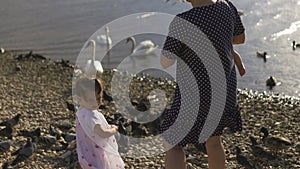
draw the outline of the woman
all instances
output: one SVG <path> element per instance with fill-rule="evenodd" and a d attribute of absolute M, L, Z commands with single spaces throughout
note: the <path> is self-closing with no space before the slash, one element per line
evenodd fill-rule
<path fill-rule="evenodd" d="M 233 59 L 233 44 L 240 44 L 245 42 L 245 30 L 237 11 L 233 4 L 226 0 L 186 0 L 192 4 L 193 8 L 183 13 L 177 15 L 171 23 L 169 29 L 169 33 L 166 39 L 160 59 L 161 65 L 165 68 L 171 67 L 177 59 L 176 76 L 177 86 L 171 109 L 167 110 L 164 121 L 161 127 L 161 131 L 165 140 L 164 144 L 167 149 L 165 160 L 166 169 L 177 169 L 186 168 L 185 159 L 185 154 L 182 148 L 188 144 L 194 144 L 199 143 L 200 134 L 210 111 L 210 107 L 213 103 L 212 97 L 212 85 L 207 66 L 212 66 L 219 74 L 223 73 L 225 77 L 225 84 L 223 88 L 225 91 L 225 104 L 223 112 L 212 112 L 217 114 L 221 113 L 220 121 L 209 137 L 205 138 L 208 157 L 208 164 L 210 169 L 225 169 L 225 155 L 221 137 L 224 128 L 227 127 L 233 132 L 242 131 L 242 122 L 236 94 L 237 87 L 236 72 Z M 196 117 L 192 117 L 193 112 L 181 111 L 183 100 L 182 98 L 189 98 L 182 88 L 179 84 L 185 84 L 190 80 L 187 78 L 195 78 L 197 86 L 190 89 L 198 92 L 200 98 L 197 106 L 199 106 Z M 181 128 L 187 127 L 183 125 L 175 130 L 180 132 L 171 132 L 165 134 L 168 129 L 179 120 L 178 124 L 185 124 L 192 123 L 192 127 L 182 140 L 176 141 L 179 136 L 182 132 Z M 214 59 L 209 57 L 212 52 L 211 48 L 214 48 L 218 56 L 220 63 L 216 60 L 215 65 L 205 65 L 204 59 Z M 209 47 L 209 44 L 205 40 L 206 37 L 213 47 Z M 195 27 L 200 32 L 195 34 Z M 198 36 L 201 31 L 204 36 Z M 186 73 L 191 70 L 191 74 Z M 214 60 L 209 61 L 214 63 Z"/>

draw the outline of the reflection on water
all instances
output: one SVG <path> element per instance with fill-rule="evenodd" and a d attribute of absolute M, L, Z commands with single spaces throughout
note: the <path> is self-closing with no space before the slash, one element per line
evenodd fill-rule
<path fill-rule="evenodd" d="M 296 21 L 296 22 L 291 23 L 290 27 L 283 30 L 279 32 L 273 34 L 272 37 L 274 37 L 274 41 L 275 40 L 281 36 L 285 35 L 289 35 L 297 31 L 298 30 L 300 30 L 300 21 Z"/>

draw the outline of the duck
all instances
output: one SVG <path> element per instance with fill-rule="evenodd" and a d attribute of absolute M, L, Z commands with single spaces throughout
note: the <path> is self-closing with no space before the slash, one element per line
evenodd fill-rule
<path fill-rule="evenodd" d="M 254 137 L 253 136 L 249 136 L 249 138 L 252 144 L 250 147 L 251 147 L 253 155 L 256 157 L 261 158 L 266 158 L 270 160 L 274 160 L 275 158 L 270 152 L 266 151 L 266 150 L 262 145 L 258 144 L 258 143 Z"/>
<path fill-rule="evenodd" d="M 244 15 L 244 11 L 242 10 L 238 10 L 238 15 L 240 16 Z"/>
<path fill-rule="evenodd" d="M 158 47 L 158 45 L 156 45 L 150 40 L 145 40 L 141 42 L 140 42 L 138 46 L 136 45 L 136 41 L 134 37 L 132 37 L 132 36 L 127 38 L 127 43 L 130 42 L 132 43 L 131 56 L 132 56 L 149 55 L 154 54 L 155 51 Z"/>
<path fill-rule="evenodd" d="M 267 52 L 263 51 L 257 51 L 256 53 L 258 57 L 260 57 L 264 59 L 264 62 L 268 61 L 267 60 L 268 55 Z"/>
<path fill-rule="evenodd" d="M 271 76 L 266 80 L 266 86 L 269 86 L 271 88 L 277 85 L 277 81 L 275 77 Z"/>
<path fill-rule="evenodd" d="M 280 150 L 286 149 L 290 147 L 292 144 L 290 140 L 286 138 L 277 136 L 270 136 L 269 133 L 268 129 L 266 127 L 262 127 L 260 131 L 264 134 L 262 138 L 262 140 L 265 146 L 272 151 L 274 151 L 276 153 Z"/>
<path fill-rule="evenodd" d="M 90 44 L 92 45 L 93 51 L 92 55 L 92 59 L 88 60 L 84 68 L 86 74 L 89 76 L 97 74 L 97 72 L 103 73 L 104 70 L 103 69 L 102 65 L 100 61 L 95 60 L 96 50 L 96 44 L 95 40 L 90 40 L 89 43 Z"/>
<path fill-rule="evenodd" d="M 294 41 L 293 40 L 292 45 L 293 50 L 296 50 L 296 48 L 300 48 L 300 44 L 298 44 Z"/>

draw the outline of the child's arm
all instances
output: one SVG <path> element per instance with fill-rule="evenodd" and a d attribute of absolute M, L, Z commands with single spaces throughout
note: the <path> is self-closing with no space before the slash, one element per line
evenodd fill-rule
<path fill-rule="evenodd" d="M 118 127 L 114 125 L 111 125 L 111 128 L 107 129 L 103 129 L 100 124 L 96 124 L 94 128 L 95 133 L 101 137 L 103 138 L 107 138 L 115 134 L 116 132 L 117 134 L 118 128 Z"/>

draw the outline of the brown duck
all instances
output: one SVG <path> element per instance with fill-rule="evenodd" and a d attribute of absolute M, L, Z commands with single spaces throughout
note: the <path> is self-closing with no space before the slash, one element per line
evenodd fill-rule
<path fill-rule="evenodd" d="M 253 155 L 258 158 L 266 158 L 270 160 L 274 160 L 275 158 L 270 152 L 266 151 L 266 149 L 261 145 L 257 143 L 256 139 L 252 136 L 249 137 L 249 138 L 252 144 L 251 147 Z"/>
<path fill-rule="evenodd" d="M 262 140 L 265 146 L 269 147 L 268 148 L 276 153 L 281 150 L 286 149 L 292 145 L 291 141 L 286 138 L 277 136 L 270 136 L 267 128 L 263 127 L 262 127 L 260 131 L 265 134 L 264 135 L 262 139 Z"/>

